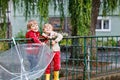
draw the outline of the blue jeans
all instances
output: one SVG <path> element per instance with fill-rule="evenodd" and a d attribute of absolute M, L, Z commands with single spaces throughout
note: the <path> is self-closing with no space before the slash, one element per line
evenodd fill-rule
<path fill-rule="evenodd" d="M 35 66 L 37 66 L 38 60 L 38 56 L 35 54 L 29 54 L 28 55 L 27 54 L 28 60 L 30 64 L 30 70 L 32 71 Z"/>

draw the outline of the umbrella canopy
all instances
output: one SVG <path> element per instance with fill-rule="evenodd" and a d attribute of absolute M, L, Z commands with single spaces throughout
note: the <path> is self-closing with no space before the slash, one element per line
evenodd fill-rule
<path fill-rule="evenodd" d="M 41 77 L 44 73 L 47 67 L 50 63 L 52 60 L 54 56 L 54 54 L 50 48 L 50 47 L 44 44 L 45 45 L 37 44 L 18 44 L 8 50 L 0 54 L 0 79 L 5 80 L 35 80 L 37 78 Z"/>

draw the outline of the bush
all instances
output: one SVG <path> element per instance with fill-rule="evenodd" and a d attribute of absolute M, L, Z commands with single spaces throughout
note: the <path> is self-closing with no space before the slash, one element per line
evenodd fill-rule
<path fill-rule="evenodd" d="M 0 42 L 0 51 L 4 51 L 8 49 L 9 49 L 8 43 L 4 42 Z"/>
<path fill-rule="evenodd" d="M 24 31 L 20 30 L 16 36 L 15 38 L 25 38 L 25 36 Z"/>

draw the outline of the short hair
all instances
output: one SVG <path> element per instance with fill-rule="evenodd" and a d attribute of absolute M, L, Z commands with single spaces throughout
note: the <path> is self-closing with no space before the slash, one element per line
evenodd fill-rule
<path fill-rule="evenodd" d="M 31 29 L 31 25 L 32 26 L 36 24 L 38 24 L 36 20 L 29 20 L 27 24 L 27 29 Z"/>
<path fill-rule="evenodd" d="M 44 31 L 44 28 L 48 27 L 52 28 L 53 31 L 53 26 L 51 24 L 47 23 L 45 25 L 44 23 L 43 29 Z"/>

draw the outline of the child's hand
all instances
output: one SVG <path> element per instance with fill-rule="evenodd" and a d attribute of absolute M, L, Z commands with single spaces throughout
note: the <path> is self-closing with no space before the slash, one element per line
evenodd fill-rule
<path fill-rule="evenodd" d="M 43 42 L 41 42 L 40 45 L 45 45 L 45 43 Z"/>
<path fill-rule="evenodd" d="M 52 45 L 56 44 L 57 42 L 54 40 L 52 40 Z"/>
<path fill-rule="evenodd" d="M 44 41 L 42 44 L 43 45 L 45 45 Z"/>

